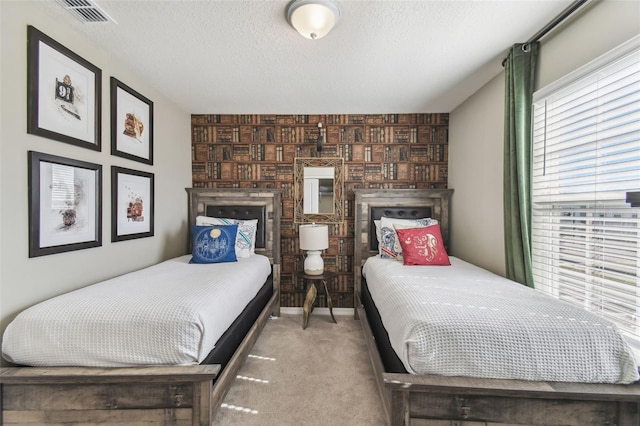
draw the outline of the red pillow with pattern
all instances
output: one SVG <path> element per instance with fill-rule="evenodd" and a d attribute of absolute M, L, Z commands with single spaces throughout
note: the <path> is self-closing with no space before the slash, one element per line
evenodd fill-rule
<path fill-rule="evenodd" d="M 403 265 L 450 265 L 450 261 L 445 249 L 439 224 L 420 228 L 396 229 L 398 239 L 402 249 L 403 261 Z"/>

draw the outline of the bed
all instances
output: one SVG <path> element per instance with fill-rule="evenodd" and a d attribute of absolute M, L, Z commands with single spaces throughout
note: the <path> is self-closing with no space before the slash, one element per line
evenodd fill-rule
<path fill-rule="evenodd" d="M 33 345 L 20 348 L 24 354 L 33 354 L 24 367 L 2 368 L 0 373 L 2 424 L 144 424 L 208 425 L 270 315 L 279 316 L 280 242 L 281 190 L 261 189 L 187 189 L 189 230 L 204 217 L 237 219 L 257 225 L 255 237 L 255 256 L 244 256 L 236 262 L 190 265 L 191 255 L 183 256 L 119 277 L 70 293 L 76 304 L 66 312 L 64 306 L 53 303 L 47 308 L 71 318 L 87 299 L 85 291 L 96 291 L 102 302 L 90 309 L 98 314 L 103 311 L 115 318 L 130 310 L 136 320 L 145 319 L 129 333 L 116 323 L 108 325 L 121 335 L 117 344 L 107 339 L 95 345 L 68 345 L 63 348 L 54 347 L 65 335 L 59 323 L 52 325 L 48 332 L 34 336 L 44 344 L 42 350 Z M 106 320 L 98 319 L 92 327 L 86 326 L 85 337 L 65 340 L 66 343 L 87 340 L 94 343 L 90 334 L 100 334 Z M 140 286 L 135 294 L 109 293 L 113 288 L 125 289 L 133 283 Z M 169 327 L 145 320 L 155 312 Z M 234 277 L 232 290 L 219 277 L 230 273 Z M 214 318 L 214 311 L 229 311 L 234 316 L 223 319 Z M 223 293 L 227 298 L 222 306 L 209 309 Z M 17 331 L 19 335 L 34 325 L 25 321 Z M 45 346 L 47 334 L 55 335 L 49 346 Z M 162 335 L 160 340 L 148 340 L 146 335 Z M 177 299 L 172 287 L 185 292 Z M 188 246 L 192 247 L 194 237 L 190 232 Z M 142 350 L 124 351 L 126 345 Z M 207 268 L 219 267 L 213 275 Z M 183 326 L 183 314 L 189 315 Z M 231 298 L 227 290 L 234 292 Z"/>
<path fill-rule="evenodd" d="M 409 363 L 405 352 L 393 350 L 399 345 L 398 326 L 384 323 L 381 314 L 387 308 L 380 302 L 380 309 L 374 301 L 373 293 L 387 300 L 400 296 L 389 292 L 371 291 L 365 275 L 372 274 L 372 267 L 379 252 L 374 221 L 382 216 L 409 219 L 430 217 L 438 220 L 444 242 L 449 240 L 449 202 L 453 190 L 383 190 L 355 189 L 355 220 L 354 277 L 356 316 L 361 322 L 382 402 L 390 425 L 495 425 L 499 424 L 538 425 L 622 425 L 637 426 L 640 422 L 640 384 L 608 384 L 565 381 L 512 379 L 507 371 L 502 378 L 477 377 L 456 372 L 456 361 L 448 364 L 454 370 L 444 374 L 427 373 L 411 374 L 406 372 L 420 368 Z M 436 280 L 447 278 L 430 277 L 429 292 L 435 295 Z M 383 269 L 390 278 L 409 274 Z M 459 261 L 452 257 L 451 262 L 454 268 Z M 464 300 L 451 301 L 454 306 Z M 482 364 L 482 360 L 472 359 L 477 364 Z M 481 352 L 472 351 L 471 358 Z M 444 268 L 437 266 L 420 268 Z M 435 299 L 434 304 L 443 302 Z M 412 309 L 408 304 L 406 310 Z"/>

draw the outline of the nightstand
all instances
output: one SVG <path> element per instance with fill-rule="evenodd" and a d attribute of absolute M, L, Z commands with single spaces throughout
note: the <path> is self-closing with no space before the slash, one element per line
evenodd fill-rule
<path fill-rule="evenodd" d="M 330 281 L 334 279 L 336 274 L 334 272 L 326 271 L 319 275 L 309 275 L 301 271 L 296 273 L 296 276 L 300 278 L 307 287 L 306 295 L 303 307 L 303 330 L 307 327 L 310 315 L 314 308 L 314 305 L 317 293 L 317 288 L 315 284 L 316 281 L 321 281 L 325 292 L 327 304 L 331 317 L 335 323 L 337 323 L 332 310 L 332 303 L 330 294 L 328 288 L 327 281 Z"/>

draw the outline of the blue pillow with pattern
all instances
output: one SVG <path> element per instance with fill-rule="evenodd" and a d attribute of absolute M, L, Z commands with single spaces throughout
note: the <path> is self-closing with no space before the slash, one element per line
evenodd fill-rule
<path fill-rule="evenodd" d="M 200 264 L 207 263 L 214 263 L 233 262 L 238 261 L 235 252 L 235 245 L 238 228 L 238 224 L 229 225 L 193 226 L 193 237 L 192 258 L 189 263 L 196 263 Z"/>
<path fill-rule="evenodd" d="M 236 238 L 235 249 L 237 258 L 242 258 L 249 257 L 255 253 L 256 236 L 258 221 L 257 219 L 251 219 L 245 220 L 225 218 L 221 218 L 202 216 L 196 216 L 196 225 L 202 226 L 207 225 L 221 225 L 238 224 L 238 233 Z"/>

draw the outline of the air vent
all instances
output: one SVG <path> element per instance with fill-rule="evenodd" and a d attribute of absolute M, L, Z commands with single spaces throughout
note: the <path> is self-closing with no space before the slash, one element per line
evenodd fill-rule
<path fill-rule="evenodd" d="M 92 0 L 56 0 L 59 4 L 73 15 L 79 20 L 84 23 L 106 23 L 111 22 L 116 23 L 113 19 Z"/>

